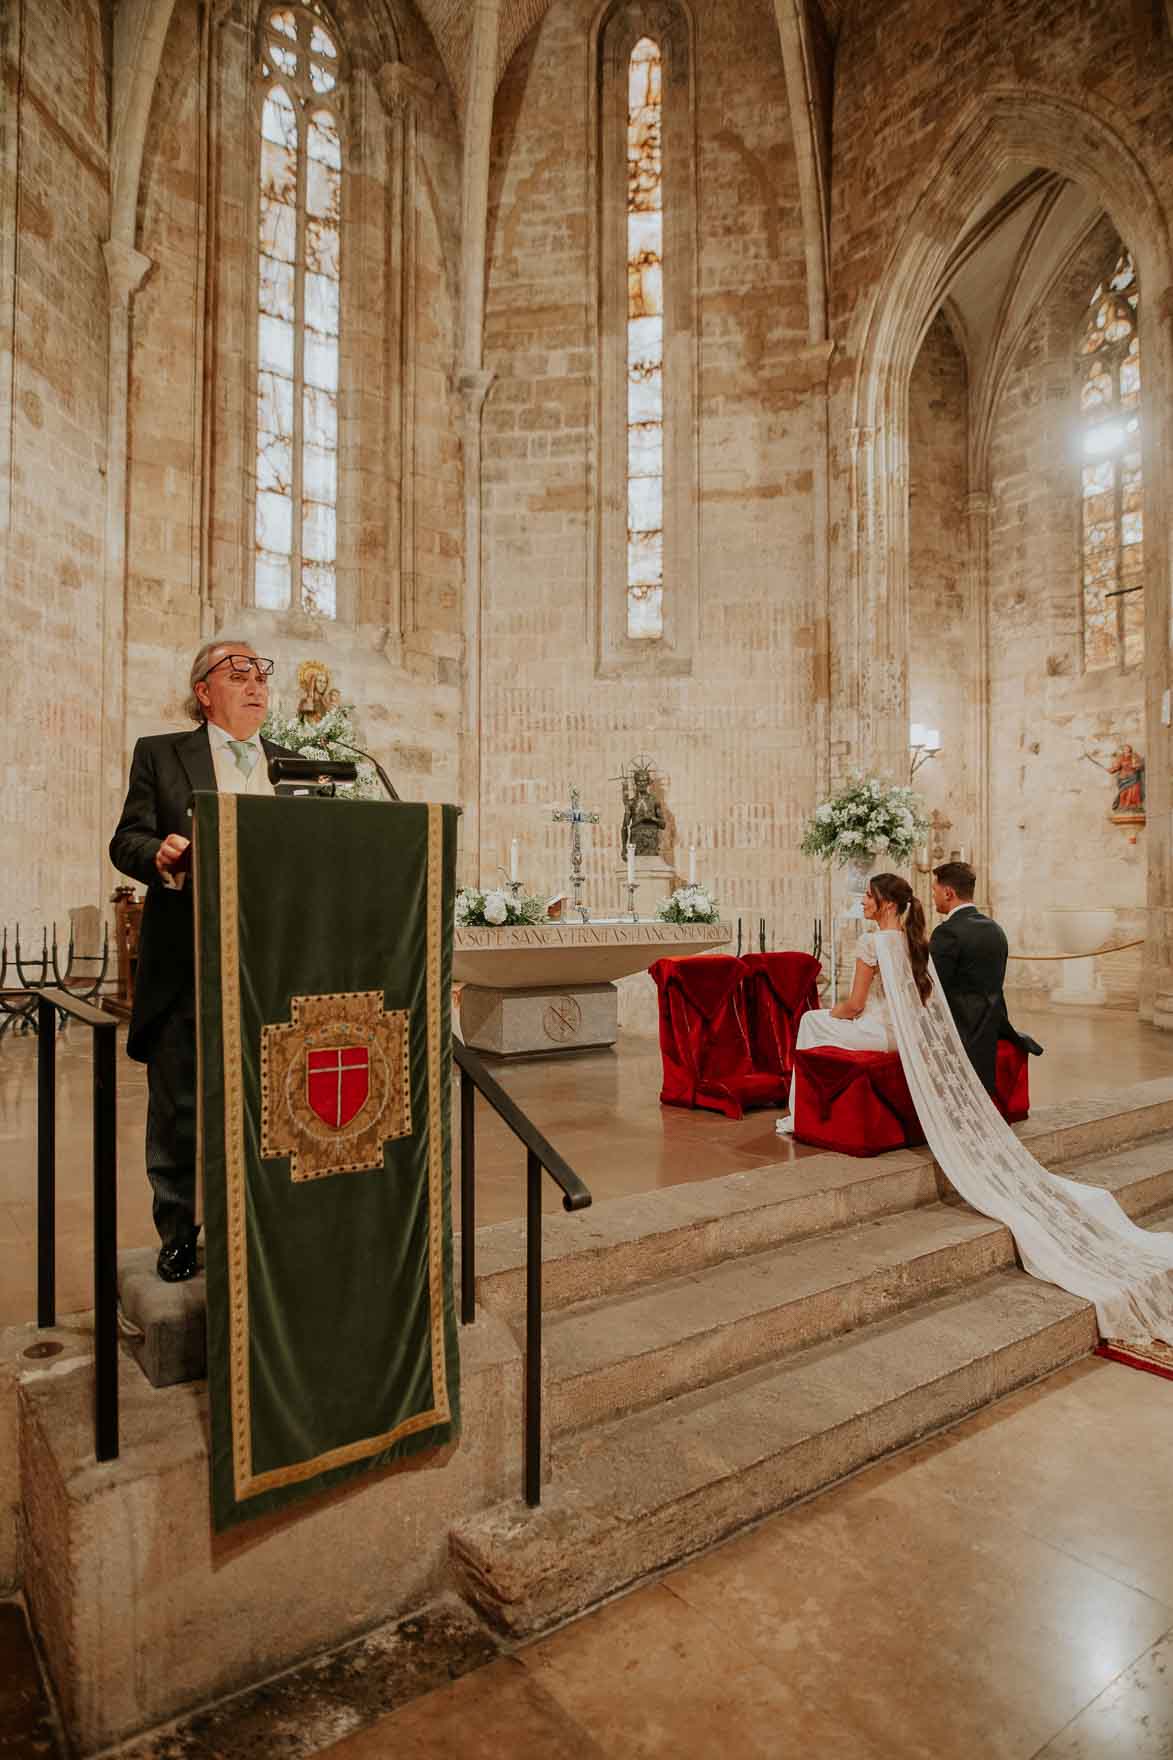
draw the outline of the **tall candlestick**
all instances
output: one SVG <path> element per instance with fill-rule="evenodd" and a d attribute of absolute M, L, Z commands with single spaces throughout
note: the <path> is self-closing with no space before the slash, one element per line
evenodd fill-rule
<path fill-rule="evenodd" d="M 519 842 L 518 838 L 512 838 L 510 845 L 510 881 L 516 883 L 519 879 Z"/>
<path fill-rule="evenodd" d="M 693 887 L 697 881 L 697 873 L 696 850 L 695 845 L 690 845 L 688 853 L 689 858 L 688 867 L 688 884 Z"/>
<path fill-rule="evenodd" d="M 636 882 L 635 857 L 635 850 L 633 842 L 629 841 L 627 847 L 627 870 L 628 884 L 633 886 Z"/>

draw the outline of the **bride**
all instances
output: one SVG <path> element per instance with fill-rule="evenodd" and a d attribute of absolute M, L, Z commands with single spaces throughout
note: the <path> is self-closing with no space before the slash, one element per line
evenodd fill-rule
<path fill-rule="evenodd" d="M 908 960 L 922 1001 L 932 988 L 923 908 L 906 881 L 896 874 L 873 875 L 864 896 L 863 913 L 872 929 L 858 941 L 853 982 L 847 999 L 828 1010 L 810 1010 L 799 1019 L 796 1050 L 828 1046 L 851 1051 L 890 1052 L 899 1048 L 879 966 L 878 932 L 899 931 L 906 943 Z M 779 1121 L 778 1130 L 787 1135 L 793 1130 L 796 1073 L 792 1076 L 789 1118 Z"/>
<path fill-rule="evenodd" d="M 1030 1153 L 999 1114 L 968 1059 L 928 956 L 922 909 L 901 877 L 885 874 L 872 877 L 863 909 L 877 929 L 862 940 L 851 994 L 840 1010 L 807 1012 L 800 1023 L 797 1047 L 831 1043 L 856 1049 L 897 1048 L 922 1129 L 939 1167 L 958 1192 L 977 1210 L 1009 1227 L 1027 1272 L 1094 1303 L 1102 1337 L 1148 1351 L 1154 1339 L 1173 1346 L 1173 1236 L 1144 1229 L 1131 1222 L 1109 1191 L 1050 1173 Z"/>

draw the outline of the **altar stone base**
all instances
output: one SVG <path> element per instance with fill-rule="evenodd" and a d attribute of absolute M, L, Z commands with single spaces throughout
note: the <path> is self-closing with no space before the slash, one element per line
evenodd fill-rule
<path fill-rule="evenodd" d="M 466 984 L 460 992 L 460 1023 L 463 1040 L 473 1049 L 503 1057 L 530 1055 L 614 1044 L 618 1030 L 617 985 L 607 982 L 570 988 L 531 987 L 505 990 Z"/>

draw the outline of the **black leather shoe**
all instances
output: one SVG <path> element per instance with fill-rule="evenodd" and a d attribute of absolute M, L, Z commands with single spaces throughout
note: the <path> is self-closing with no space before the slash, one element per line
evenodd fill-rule
<path fill-rule="evenodd" d="M 157 1258 L 157 1274 L 161 1280 L 172 1283 L 190 1280 L 198 1270 L 196 1237 L 194 1233 L 163 1245 Z"/>

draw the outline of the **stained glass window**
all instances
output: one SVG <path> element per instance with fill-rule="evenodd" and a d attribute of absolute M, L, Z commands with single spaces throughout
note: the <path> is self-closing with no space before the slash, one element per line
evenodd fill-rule
<path fill-rule="evenodd" d="M 627 172 L 627 634 L 634 639 L 657 639 L 663 636 L 664 518 L 664 363 L 662 112 L 663 68 L 660 47 L 645 36 L 631 52 L 628 74 Z"/>
<path fill-rule="evenodd" d="M 262 11 L 260 41 L 261 108 L 256 439 L 255 602 L 279 610 L 295 605 L 332 618 L 337 610 L 338 401 L 340 320 L 342 139 L 339 116 L 332 104 L 340 81 L 340 51 L 332 30 L 312 6 L 276 5 Z"/>
<path fill-rule="evenodd" d="M 1136 666 L 1143 658 L 1144 620 L 1140 354 L 1137 322 L 1138 290 L 1131 255 L 1123 251 L 1111 275 L 1094 289 L 1078 343 L 1076 356 L 1080 417 L 1081 473 L 1081 539 L 1084 669 Z"/>

